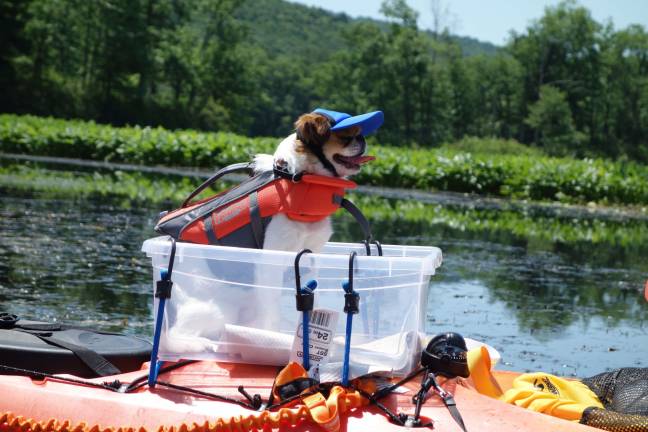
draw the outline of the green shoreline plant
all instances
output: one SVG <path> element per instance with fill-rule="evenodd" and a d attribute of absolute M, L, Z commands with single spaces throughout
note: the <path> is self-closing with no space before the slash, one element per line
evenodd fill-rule
<path fill-rule="evenodd" d="M 572 217 L 564 218 L 500 209 L 475 209 L 423 203 L 413 200 L 396 200 L 356 194 L 352 194 L 351 198 L 373 222 L 378 230 L 390 233 L 393 238 L 400 235 L 398 227 L 404 222 L 417 225 L 420 237 L 440 229 L 466 233 L 511 236 L 520 240 L 531 239 L 551 243 L 574 244 L 578 243 L 601 244 L 643 248 L 648 244 L 648 222 L 640 220 L 608 220 L 588 218 L 577 219 Z M 127 207 L 163 204 L 170 207 L 179 204 L 197 184 L 197 180 L 184 177 L 155 175 L 136 172 L 113 171 L 93 172 L 51 170 L 39 167 L 35 164 L 10 164 L 0 167 L 0 192 L 7 194 L 24 194 L 55 198 L 99 199 Z M 344 218 L 343 213 L 338 213 L 337 218 Z"/>
<path fill-rule="evenodd" d="M 366 166 L 356 179 L 359 183 L 379 186 L 460 192 L 524 199 L 582 203 L 641 205 L 648 204 L 648 166 L 629 162 L 594 159 L 581 160 L 528 154 L 491 154 L 457 151 L 451 145 L 438 149 L 417 149 L 387 146 L 370 146 L 370 153 L 376 155 L 377 160 Z M 250 138 L 228 133 L 212 133 L 187 130 L 170 131 L 160 128 L 125 127 L 119 128 L 89 122 L 0 114 L 0 152 L 77 158 L 150 165 L 183 166 L 213 168 L 247 160 L 255 153 L 272 152 L 280 139 L 274 138 Z M 477 147 L 473 141 L 469 147 Z"/>

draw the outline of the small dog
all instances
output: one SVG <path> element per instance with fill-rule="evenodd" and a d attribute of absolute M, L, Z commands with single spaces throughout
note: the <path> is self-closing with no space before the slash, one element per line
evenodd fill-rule
<path fill-rule="evenodd" d="M 272 171 L 275 167 L 291 174 L 305 173 L 343 178 L 356 174 L 364 163 L 371 161 L 375 157 L 365 155 L 366 142 L 363 136 L 376 130 L 383 123 L 383 113 L 378 111 L 353 117 L 344 113 L 320 109 L 300 116 L 295 123 L 295 132 L 282 141 L 273 155 L 261 154 L 254 156 L 254 168 L 256 173 Z M 281 316 L 277 299 L 269 299 L 261 304 L 258 299 L 259 289 L 240 290 L 231 298 L 206 302 L 179 292 L 175 296 L 182 307 L 174 309 L 175 321 L 167 337 L 163 339 L 164 348 L 176 352 L 203 354 L 231 349 L 226 347 L 219 347 L 219 342 L 240 343 L 227 329 L 226 323 L 235 323 L 255 329 L 278 329 Z M 265 231 L 263 249 L 296 252 L 306 248 L 318 253 L 333 233 L 330 218 L 315 222 L 302 222 L 292 220 L 280 213 L 273 216 Z M 282 287 L 284 274 L 258 271 L 254 275 L 256 287 Z M 245 360 L 260 363 L 267 362 L 269 353 L 280 348 L 273 340 L 270 347 L 254 351 Z M 205 286 L 205 290 L 219 291 L 212 286 Z M 233 303 L 230 308 L 222 305 L 228 301 Z M 263 303 L 263 311 L 257 309 Z"/>
<path fill-rule="evenodd" d="M 301 115 L 295 123 L 295 132 L 282 141 L 273 155 L 261 154 L 255 156 L 254 163 L 256 172 L 271 170 L 276 167 L 293 174 L 304 173 L 345 178 L 356 174 L 364 163 L 371 161 L 374 157 L 365 155 L 366 142 L 362 133 L 368 124 L 370 133 L 382 123 L 382 112 L 375 112 L 364 115 L 369 121 L 363 121 L 363 116 L 352 117 L 347 114 L 319 109 L 311 113 Z M 272 250 L 297 251 L 307 248 L 318 253 L 333 234 L 330 218 L 318 222 L 300 222 L 291 220 L 282 213 L 273 217 L 267 228 L 263 248 Z M 341 127 L 345 120 L 349 127 Z M 355 124 L 353 119 L 360 119 Z M 336 116 L 342 120 L 336 121 Z"/>

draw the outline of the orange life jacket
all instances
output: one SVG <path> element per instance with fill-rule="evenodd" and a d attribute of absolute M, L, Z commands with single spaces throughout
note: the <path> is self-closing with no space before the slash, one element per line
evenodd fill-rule
<path fill-rule="evenodd" d="M 357 208 L 349 201 L 344 198 L 345 191 L 356 187 L 355 183 L 349 180 L 325 176 L 306 174 L 291 175 L 281 171 L 266 171 L 249 178 L 238 185 L 224 192 L 191 204 L 190 200 L 227 173 L 244 170 L 251 170 L 249 164 L 236 164 L 222 169 L 189 195 L 180 208 L 164 215 L 155 228 L 158 232 L 170 235 L 177 240 L 203 244 L 258 248 L 262 248 L 266 228 L 272 217 L 278 214 L 285 214 L 289 219 L 302 222 L 314 222 L 322 220 L 335 212 L 338 208 L 343 207 L 350 211 L 362 226 L 370 241 L 370 233 L 367 221 Z"/>

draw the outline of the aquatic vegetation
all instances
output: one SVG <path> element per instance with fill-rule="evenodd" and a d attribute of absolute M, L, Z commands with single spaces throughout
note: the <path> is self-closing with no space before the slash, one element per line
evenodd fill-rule
<path fill-rule="evenodd" d="M 350 197 L 372 221 L 375 233 L 381 233 L 381 238 L 396 238 L 409 235 L 413 231 L 417 232 L 417 237 L 423 239 L 430 233 L 436 233 L 440 230 L 450 230 L 454 235 L 481 236 L 486 235 L 492 240 L 500 239 L 506 242 L 526 242 L 531 240 L 555 244 L 606 244 L 628 247 L 648 245 L 648 219 L 579 218 L 571 216 L 558 216 L 537 211 L 501 208 L 490 208 L 478 209 L 465 206 L 434 204 L 427 204 L 414 200 L 389 199 L 353 193 Z M 200 182 L 186 177 L 156 175 L 148 173 L 117 171 L 61 171 L 44 168 L 36 164 L 10 164 L 0 168 L 0 190 L 6 193 L 33 194 L 50 197 L 71 197 L 110 200 L 123 206 L 136 206 L 146 204 L 162 205 L 169 209 L 179 204 Z M 360 231 L 354 223 L 344 223 L 349 216 L 340 211 L 336 216 L 342 230 L 358 230 L 354 237 L 360 238 Z"/>
<path fill-rule="evenodd" d="M 370 145 L 370 153 L 377 156 L 377 160 L 368 165 L 357 177 L 358 183 L 381 186 L 462 192 L 525 199 L 580 203 L 595 202 L 605 204 L 648 204 L 648 167 L 634 163 L 596 159 L 553 158 L 530 152 L 514 152 L 515 145 L 484 140 L 486 150 L 472 153 L 464 151 L 480 147 L 472 138 L 463 144 L 436 149 L 411 149 Z M 68 157 L 152 165 L 206 167 L 211 169 L 248 159 L 255 153 L 272 151 L 278 142 L 278 138 L 250 138 L 228 133 L 207 133 L 188 130 L 170 131 L 160 128 L 123 127 L 119 128 L 87 122 L 62 120 L 29 116 L 0 115 L 0 151 L 36 155 Z M 502 153 L 492 153 L 499 147 Z"/>
<path fill-rule="evenodd" d="M 468 207 L 449 206 L 437 204 L 427 204 L 411 200 L 388 200 L 372 197 L 352 195 L 351 198 L 373 222 L 377 232 L 384 232 L 393 237 L 398 237 L 412 231 L 412 223 L 417 227 L 416 232 L 424 240 L 426 236 L 441 230 L 451 230 L 454 237 L 463 233 L 467 237 L 487 234 L 490 240 L 508 243 L 526 243 L 531 239 L 548 242 L 552 244 L 574 244 L 583 242 L 589 244 L 607 244 L 626 247 L 644 245 L 648 240 L 648 220 L 634 220 L 630 219 L 612 220 L 589 218 L 556 217 L 554 215 L 503 209 L 476 209 Z M 408 226 L 404 233 L 399 230 L 399 222 L 407 222 Z"/>

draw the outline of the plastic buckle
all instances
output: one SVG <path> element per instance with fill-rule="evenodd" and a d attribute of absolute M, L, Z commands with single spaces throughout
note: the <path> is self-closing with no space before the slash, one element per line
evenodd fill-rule
<path fill-rule="evenodd" d="M 297 183 L 301 181 L 303 176 L 304 172 L 299 172 L 301 173 L 297 173 L 293 175 L 292 174 L 291 180 L 293 183 Z"/>
<path fill-rule="evenodd" d="M 173 284 L 172 280 L 161 280 L 156 282 L 156 288 L 155 297 L 158 298 L 167 299 L 171 297 L 171 292 Z"/>

